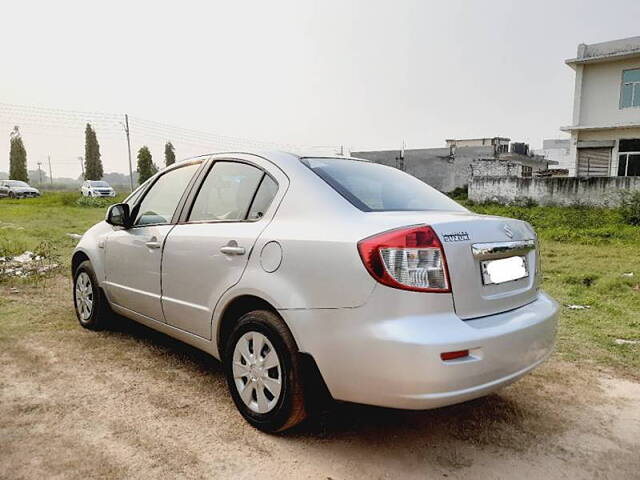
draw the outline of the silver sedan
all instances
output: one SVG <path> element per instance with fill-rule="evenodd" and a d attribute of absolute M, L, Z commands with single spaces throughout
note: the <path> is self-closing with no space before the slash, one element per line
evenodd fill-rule
<path fill-rule="evenodd" d="M 508 385 L 541 364 L 553 350 L 558 305 L 541 290 L 537 239 L 532 227 L 524 221 L 474 214 L 421 181 L 394 168 L 350 158 L 315 158 L 277 152 L 264 154 L 215 154 L 184 161 L 156 174 L 121 203 L 110 207 L 104 220 L 85 233 L 73 254 L 74 298 L 79 324 L 90 329 L 105 328 L 113 311 L 208 352 L 222 361 L 233 400 L 247 421 L 265 431 L 282 431 L 304 420 L 320 392 L 336 400 L 407 409 L 429 409 L 480 397 Z"/>

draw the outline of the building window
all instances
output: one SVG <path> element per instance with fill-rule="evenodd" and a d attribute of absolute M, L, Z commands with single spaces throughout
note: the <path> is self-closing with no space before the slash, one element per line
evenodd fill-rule
<path fill-rule="evenodd" d="M 620 154 L 619 157 L 618 176 L 640 176 L 640 152 L 634 153 L 630 153 Z"/>
<path fill-rule="evenodd" d="M 532 173 L 533 171 L 531 166 L 524 166 L 523 164 L 522 169 L 522 177 L 532 177 Z"/>
<path fill-rule="evenodd" d="M 640 176 L 640 139 L 626 139 L 624 140 L 620 140 L 619 145 L 619 153 L 618 176 Z"/>
<path fill-rule="evenodd" d="M 620 100 L 620 108 L 636 107 L 640 106 L 640 69 L 624 70 L 622 76 L 622 82 Z"/>

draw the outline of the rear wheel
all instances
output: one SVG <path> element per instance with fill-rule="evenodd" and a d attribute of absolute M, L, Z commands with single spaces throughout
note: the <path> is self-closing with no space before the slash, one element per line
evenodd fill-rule
<path fill-rule="evenodd" d="M 102 330 L 109 319 L 111 312 L 108 303 L 97 283 L 96 277 L 90 262 L 88 260 L 81 263 L 74 273 L 74 281 L 73 296 L 76 315 L 81 326 L 91 330 Z"/>
<path fill-rule="evenodd" d="M 9 198 L 14 199 L 16 198 L 16 196 L 14 192 L 9 192 Z"/>
<path fill-rule="evenodd" d="M 281 318 L 271 311 L 257 310 L 243 315 L 237 323 L 230 335 L 225 349 L 224 362 L 228 386 L 237 408 L 247 421 L 258 429 L 269 432 L 276 432 L 290 428 L 299 423 L 306 417 L 301 369 L 297 347 L 291 334 Z"/>

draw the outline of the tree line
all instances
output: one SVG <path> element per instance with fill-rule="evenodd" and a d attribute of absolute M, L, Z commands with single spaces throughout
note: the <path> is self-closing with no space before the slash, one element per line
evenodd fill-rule
<path fill-rule="evenodd" d="M 103 165 L 101 159 L 100 148 L 96 133 L 91 124 L 87 123 L 85 129 L 85 152 L 83 170 L 83 176 L 85 180 L 101 180 L 104 175 Z M 13 180 L 29 181 L 27 166 L 27 152 L 18 126 L 15 126 L 10 135 L 10 165 L 9 178 Z M 137 157 L 137 171 L 139 184 L 143 183 L 158 171 L 158 167 L 153 161 L 150 149 L 145 145 L 138 150 Z M 176 158 L 174 145 L 168 140 L 164 147 L 165 166 L 175 163 Z"/>

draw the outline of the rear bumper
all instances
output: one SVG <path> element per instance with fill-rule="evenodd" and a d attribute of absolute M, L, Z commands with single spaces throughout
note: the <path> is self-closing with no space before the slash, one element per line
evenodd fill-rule
<path fill-rule="evenodd" d="M 360 308 L 287 311 L 282 312 L 291 327 L 301 350 L 313 356 L 332 396 L 339 400 L 404 409 L 428 409 L 457 403 L 486 395 L 513 382 L 542 363 L 552 352 L 556 333 L 558 305 L 547 295 L 541 291 L 535 301 L 512 311 L 462 322 L 446 305 L 451 299 L 445 295 L 437 297 L 434 314 L 416 313 L 417 296 L 404 303 L 402 310 L 408 305 L 408 313 L 399 312 L 398 298 L 391 304 L 382 289 Z M 441 361 L 440 353 L 469 349 L 470 355 L 459 360 Z"/>

